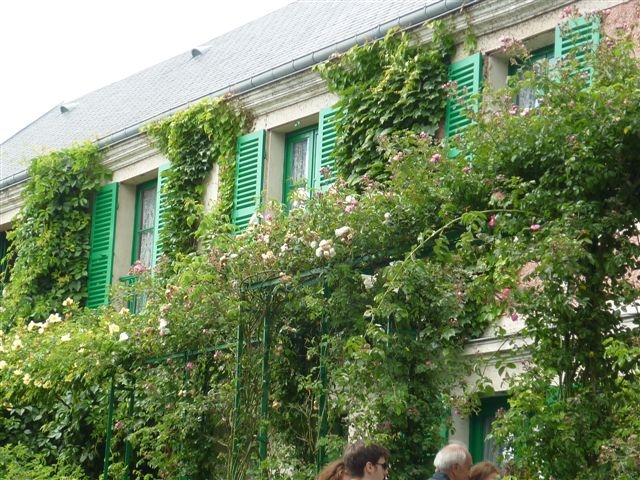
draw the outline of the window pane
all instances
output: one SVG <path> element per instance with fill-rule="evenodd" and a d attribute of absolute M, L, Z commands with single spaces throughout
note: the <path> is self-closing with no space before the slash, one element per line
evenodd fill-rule
<path fill-rule="evenodd" d="M 516 102 L 517 105 L 522 108 L 532 108 L 537 106 L 538 104 L 536 97 L 536 91 L 528 88 L 524 88 L 519 91 Z"/>
<path fill-rule="evenodd" d="M 140 237 L 139 252 L 138 258 L 144 266 L 148 267 L 152 265 L 153 253 L 154 250 L 153 245 L 153 230 L 141 232 Z"/>
<path fill-rule="evenodd" d="M 143 192 L 141 200 L 141 216 L 140 214 L 141 222 L 141 230 L 152 228 L 154 226 L 155 218 L 156 190 L 156 186 L 148 189 Z"/>
<path fill-rule="evenodd" d="M 307 138 L 293 143 L 292 148 L 292 156 L 291 179 L 294 183 L 295 182 L 307 177 L 307 165 L 308 143 Z"/>
<path fill-rule="evenodd" d="M 496 418 L 494 414 L 492 416 L 484 420 L 483 431 L 483 435 L 485 439 L 483 457 L 484 460 L 490 461 L 496 463 L 499 451 L 498 453 L 494 440 L 491 438 L 487 438 L 490 434 L 492 430 L 492 424 Z"/>

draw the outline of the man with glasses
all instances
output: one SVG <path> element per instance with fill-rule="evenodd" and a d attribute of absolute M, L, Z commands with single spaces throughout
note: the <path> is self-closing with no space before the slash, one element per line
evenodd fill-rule
<path fill-rule="evenodd" d="M 456 443 L 451 443 L 440 450 L 434 459 L 435 473 L 430 480 L 470 480 L 470 470 L 472 466 L 472 458 L 470 452 L 464 445 Z"/>
<path fill-rule="evenodd" d="M 344 453 L 343 459 L 346 471 L 351 479 L 374 480 L 385 480 L 388 474 L 389 466 L 388 462 L 390 454 L 388 449 L 380 445 L 372 443 L 367 444 L 361 440 L 348 446 Z"/>

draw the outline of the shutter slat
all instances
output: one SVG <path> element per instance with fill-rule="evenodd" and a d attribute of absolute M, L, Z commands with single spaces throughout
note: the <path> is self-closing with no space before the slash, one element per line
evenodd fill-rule
<path fill-rule="evenodd" d="M 471 105 L 476 111 L 477 107 L 477 100 L 471 98 L 480 91 L 482 72 L 482 57 L 480 53 L 475 54 L 460 61 L 452 63 L 449 67 L 449 73 L 448 77 L 449 81 L 456 82 L 460 98 L 449 99 L 447 105 L 445 121 L 445 136 L 449 137 L 461 132 L 471 121 L 466 115 L 466 111 Z"/>
<path fill-rule="evenodd" d="M 92 214 L 89 266 L 88 267 L 87 306 L 91 308 L 97 307 L 108 303 L 108 291 L 112 281 L 115 227 L 118 187 L 118 183 L 113 183 L 104 186 L 95 196 Z"/>
<path fill-rule="evenodd" d="M 263 179 L 264 142 L 265 136 L 265 131 L 261 130 L 238 138 L 236 152 L 236 168 L 233 209 L 232 214 L 232 224 L 242 228 L 246 227 L 251 217 L 256 211 L 259 205 Z"/>

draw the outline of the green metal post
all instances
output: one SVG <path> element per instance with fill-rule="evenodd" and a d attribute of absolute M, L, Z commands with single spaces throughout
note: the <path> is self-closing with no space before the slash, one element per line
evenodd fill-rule
<path fill-rule="evenodd" d="M 268 440 L 267 425 L 268 412 L 269 390 L 269 355 L 271 339 L 270 331 L 271 327 L 271 318 L 270 311 L 267 311 L 263 321 L 263 343 L 262 372 L 261 416 L 261 420 L 259 438 L 259 454 L 261 461 L 267 458 L 267 444 Z"/>
<path fill-rule="evenodd" d="M 235 462 L 238 455 L 238 433 L 241 427 L 240 422 L 241 393 L 242 387 L 241 374 L 242 376 L 242 355 L 244 343 L 244 337 L 243 333 L 242 322 L 240 322 L 237 327 L 236 364 L 235 374 L 236 380 L 236 389 L 234 403 L 233 438 L 231 460 L 232 464 L 231 468 L 232 474 L 232 478 L 235 478 Z"/>
<path fill-rule="evenodd" d="M 124 459 L 126 468 L 125 480 L 129 480 L 131 477 L 131 469 L 132 447 L 131 442 L 128 438 L 125 443 L 125 455 Z M 132 420 L 134 410 L 135 400 L 135 378 L 133 378 L 131 387 L 129 399 L 128 414 L 129 419 Z"/>
<path fill-rule="evenodd" d="M 328 430 L 328 410 L 327 393 L 328 385 L 327 360 L 329 320 L 328 315 L 324 314 L 322 318 L 320 336 L 321 339 L 319 355 L 320 368 L 319 373 L 321 386 L 318 404 L 318 426 L 318 441 L 319 447 L 317 448 L 316 461 L 316 467 L 318 473 L 326 462 L 326 447 L 320 441 L 326 437 Z M 329 298 L 330 294 L 326 283 L 323 284 L 323 292 L 325 299 Z"/>
<path fill-rule="evenodd" d="M 108 472 L 110 461 L 110 455 L 112 432 L 113 421 L 113 417 L 115 398 L 115 374 L 112 378 L 109 397 L 108 408 L 106 431 L 105 447 L 104 464 L 103 476 L 103 480 L 108 480 Z"/>

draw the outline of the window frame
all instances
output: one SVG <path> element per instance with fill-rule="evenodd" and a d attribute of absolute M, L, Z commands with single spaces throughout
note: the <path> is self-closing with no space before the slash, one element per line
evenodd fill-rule
<path fill-rule="evenodd" d="M 307 156 L 305 184 L 307 191 L 311 192 L 314 185 L 315 171 L 315 167 L 317 159 L 317 145 L 319 126 L 320 125 L 316 124 L 285 134 L 284 149 L 284 159 L 283 178 L 282 195 L 283 203 L 287 205 L 289 204 L 291 193 L 299 183 L 291 181 L 292 164 L 293 160 L 293 145 L 303 139 L 307 138 Z"/>
<path fill-rule="evenodd" d="M 486 438 L 491 432 L 491 427 L 487 430 L 485 427 L 487 420 L 491 423 L 495 420 L 498 410 L 502 409 L 506 410 L 509 408 L 508 401 L 508 394 L 480 398 L 480 410 L 469 418 L 469 449 L 473 459 L 474 463 L 486 460 L 495 461 L 495 458 L 485 458 L 486 442 Z"/>
<path fill-rule="evenodd" d="M 555 58 L 555 44 L 551 43 L 531 51 L 529 56 L 524 62 L 515 64 L 509 64 L 508 69 L 508 77 L 511 78 L 517 76 L 519 77 L 526 72 L 535 68 L 535 65 L 543 61 L 553 62 Z M 532 104 L 525 104 L 525 99 L 522 100 L 519 93 L 514 99 L 514 104 L 521 108 L 533 108 L 539 105 L 537 101 Z M 539 95 L 543 95 L 540 91 Z M 525 89 L 529 91 L 532 89 Z"/>
<path fill-rule="evenodd" d="M 555 58 L 555 44 L 551 43 L 535 49 L 531 51 L 529 56 L 525 62 L 514 64 L 509 64 L 508 71 L 508 76 L 512 76 L 521 72 L 525 69 L 532 68 L 538 62 L 545 59 L 550 60 Z"/>
<path fill-rule="evenodd" d="M 134 264 L 139 259 L 140 243 L 142 237 L 142 233 L 151 232 L 152 238 L 152 257 L 150 265 L 143 265 L 148 268 L 152 268 L 154 262 L 153 256 L 155 253 L 155 243 L 157 216 L 156 214 L 158 194 L 158 178 L 142 183 L 136 186 L 136 196 L 132 243 L 131 258 L 131 264 Z M 152 203 L 154 210 L 153 223 L 150 227 L 143 229 L 141 227 L 143 201 L 144 193 L 149 190 L 155 188 L 155 195 Z"/>

